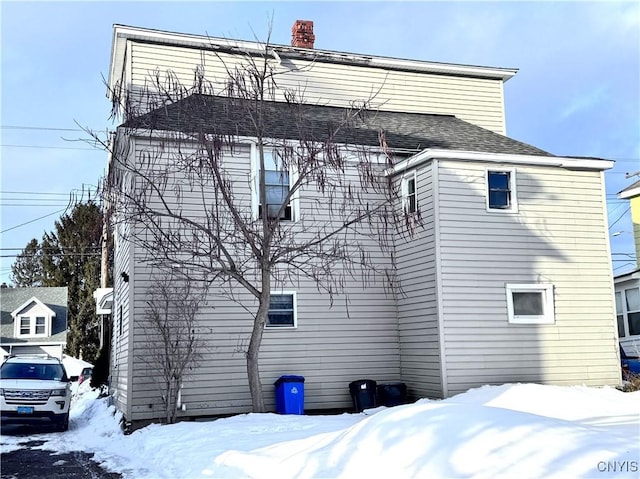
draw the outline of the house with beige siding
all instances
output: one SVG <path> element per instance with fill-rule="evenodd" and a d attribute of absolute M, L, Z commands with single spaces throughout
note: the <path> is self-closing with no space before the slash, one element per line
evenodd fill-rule
<path fill-rule="evenodd" d="M 268 409 L 275 410 L 274 380 L 285 373 L 305 376 L 305 409 L 309 410 L 350 408 L 349 382 L 367 377 L 382 382 L 405 382 L 411 398 L 443 398 L 481 385 L 514 382 L 554 384 L 616 385 L 621 381 L 603 174 L 614 163 L 604 159 L 560 157 L 506 136 L 503 84 L 517 73 L 515 69 L 448 64 L 320 50 L 294 37 L 291 46 L 262 44 L 115 25 L 108 87 L 111 95 L 137 106 L 136 114 L 124 118 L 115 138 L 135 165 L 154 150 L 168 166 L 176 150 L 167 139 L 188 131 L 191 125 L 204 125 L 205 132 L 235 136 L 234 150 L 222 152 L 240 202 L 257 209 L 252 189 L 257 153 L 248 125 L 237 119 L 226 123 L 232 103 L 224 85 L 227 70 L 254 55 L 267 56 L 281 88 L 266 104 L 265 136 L 278 141 L 299 142 L 283 92 L 289 87 L 305 93 L 298 112 L 317 137 L 346 112 L 352 101 L 369 100 L 368 113 L 360 119 L 348 141 L 379 155 L 381 136 L 392 165 L 380 164 L 377 170 L 399 193 L 396 207 L 404 212 L 405 221 L 391 232 L 392 256 L 375 253 L 381 265 L 395 269 L 398 289 L 389 294 L 380 278 L 354 278 L 333 301 L 307 279 L 278 286 L 260 351 L 260 370 Z M 110 383 L 115 403 L 130 422 L 161 419 L 162 413 L 156 372 L 144 354 L 149 339 L 145 314 L 146 300 L 155 282 L 142 245 L 134 240 L 145 226 L 131 221 L 118 221 L 116 212 L 111 368 Z M 232 300 L 213 289 L 198 314 L 198 331 L 208 347 L 181 386 L 179 416 L 194 417 L 248 412 L 251 406 L 243 347 L 253 325 L 253 298 L 239 290 Z M 207 88 L 172 102 L 148 90 L 153 77 L 190 85 L 194 77 L 206 79 Z M 301 188 L 284 219 L 294 222 L 310 212 L 310 205 L 321 201 L 315 188 Z M 172 199 L 184 206 L 186 214 L 201 214 L 187 193 Z M 335 213 L 317 212 L 316 221 L 340 221 Z M 109 173 L 117 176 L 118 167 L 112 160 Z"/>

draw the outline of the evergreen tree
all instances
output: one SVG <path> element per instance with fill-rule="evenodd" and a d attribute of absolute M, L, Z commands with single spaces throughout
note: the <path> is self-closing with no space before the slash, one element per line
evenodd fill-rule
<path fill-rule="evenodd" d="M 35 287 L 43 285 L 43 274 L 42 253 L 41 246 L 35 238 L 29 242 L 18 256 L 11 268 L 12 272 L 11 282 L 18 287 Z"/>
<path fill-rule="evenodd" d="M 55 224 L 55 232 L 45 234 L 42 241 L 42 260 L 44 276 L 43 286 L 68 286 L 68 330 L 66 351 L 69 355 L 82 358 L 93 363 L 98 356 L 99 342 L 99 325 L 93 293 L 100 285 L 100 255 L 103 214 L 96 204 L 90 202 L 77 204 L 70 214 L 64 215 Z"/>

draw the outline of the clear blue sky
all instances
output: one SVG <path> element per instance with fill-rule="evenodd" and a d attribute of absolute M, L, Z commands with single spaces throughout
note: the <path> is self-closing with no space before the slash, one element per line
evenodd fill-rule
<path fill-rule="evenodd" d="M 297 18 L 315 21 L 316 48 L 432 61 L 519 68 L 519 73 L 505 84 L 507 135 L 558 155 L 594 156 L 616 160 L 616 168 L 606 174 L 611 233 L 622 232 L 611 238 L 615 273 L 631 269 L 633 249 L 628 202 L 617 200 L 614 194 L 639 178 L 625 179 L 625 173 L 640 171 L 640 7 L 638 2 L 403 2 L 287 2 L 283 3 L 215 2 L 5 2 L 0 3 L 2 41 L 1 78 L 1 241 L 0 282 L 8 281 L 13 257 L 32 237 L 40 240 L 44 232 L 52 230 L 70 196 L 97 184 L 105 170 L 106 154 L 76 140 L 84 136 L 76 124 L 102 130 L 112 127 L 103 79 L 108 73 L 113 23 L 188 33 L 243 39 L 264 38 L 269 16 L 273 16 L 272 42 L 289 45 L 292 24 Z"/>

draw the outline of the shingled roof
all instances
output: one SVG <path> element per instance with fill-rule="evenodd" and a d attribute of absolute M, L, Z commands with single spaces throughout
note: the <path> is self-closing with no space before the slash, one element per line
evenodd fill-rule
<path fill-rule="evenodd" d="M 444 115 L 365 110 L 351 128 L 341 130 L 333 139 L 334 143 L 376 146 L 380 145 L 380 135 L 382 132 L 389 148 L 401 150 L 419 151 L 429 148 L 456 150 L 475 152 L 548 156 L 555 156 L 545 151 L 472 124 L 450 115 Z M 257 136 L 246 114 L 247 101 L 228 97 L 194 94 L 189 97 L 130 120 L 121 126 L 125 127 L 193 133 L 202 132 L 220 135 Z M 265 137 L 277 139 L 313 139 L 321 142 L 342 123 L 348 110 L 338 107 L 267 101 L 265 105 Z"/>

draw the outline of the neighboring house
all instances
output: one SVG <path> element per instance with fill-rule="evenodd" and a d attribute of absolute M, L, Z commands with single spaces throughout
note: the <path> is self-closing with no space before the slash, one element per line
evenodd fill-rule
<path fill-rule="evenodd" d="M 617 385 L 620 374 L 603 174 L 614 162 L 589 158 L 559 157 L 505 136 L 503 85 L 517 70 L 406 60 L 274 45 L 270 49 L 281 86 L 303 85 L 307 103 L 299 111 L 318 136 L 351 100 L 366 99 L 375 91 L 375 108 L 349 141 L 364 147 L 376 147 L 381 130 L 396 162 L 386 173 L 402 190 L 401 206 L 420 215 L 422 223 L 411 236 L 399 230 L 394 239 L 397 270 L 403 291 L 388 295 L 378 282 L 366 287 L 357 278 L 345 287 L 350 301 L 331 301 L 309 281 L 301 281 L 277 293 L 287 327 L 266 327 L 260 357 L 261 374 L 269 408 L 274 407 L 273 381 L 284 373 L 304 375 L 306 409 L 346 408 L 350 405 L 348 383 L 359 378 L 406 382 L 412 397 L 442 398 L 485 384 L 528 381 L 550 384 Z M 133 422 L 161 417 L 161 405 L 153 368 L 144 357 L 147 338 L 142 320 L 150 284 L 140 247 L 128 241 L 127 231 L 141 226 L 116 222 L 111 383 L 116 405 Z M 115 25 L 109 85 L 135 98 L 149 74 L 170 70 L 187 85 L 200 67 L 214 80 L 223 83 L 225 63 L 241 62 L 245 54 L 260 52 L 261 45 Z M 249 334 L 253 319 L 243 308 L 213 292 L 198 324 L 210 348 L 181 388 L 182 417 L 246 412 L 250 407 L 244 355 L 239 347 Z M 255 146 L 241 121 L 225 122 L 227 98 L 211 95 L 195 95 L 126 120 L 125 125 L 143 128 L 152 122 L 157 137 L 144 139 L 132 133 L 119 141 L 129 142 L 133 159 L 168 132 L 185 131 L 191 123 L 209 124 L 215 133 L 239 135 L 245 139 L 229 159 L 239 185 L 247 185 L 247 197 L 253 197 L 250 186 L 256 162 Z M 284 103 L 268 103 L 267 134 L 279 139 L 297 140 Z M 290 214 L 293 222 L 308 200 L 303 189 Z"/>
<path fill-rule="evenodd" d="M 35 287 L 31 288 L 0 288 L 1 326 L 0 348 L 4 357 L 13 354 L 47 354 L 62 359 L 67 337 L 67 287 Z"/>
<path fill-rule="evenodd" d="M 627 355 L 636 357 L 640 356 L 640 268 L 617 276 L 614 278 L 615 284 L 616 305 L 618 326 L 618 335 Z M 632 218 L 636 259 L 640 257 L 640 181 L 637 181 L 617 194 L 620 199 L 629 199 Z"/>
<path fill-rule="evenodd" d="M 113 288 L 99 288 L 92 294 L 96 302 L 96 313 L 100 318 L 100 345 L 101 350 L 108 341 L 108 335 L 111 334 L 110 328 L 111 326 L 111 319 L 113 303 Z"/>

